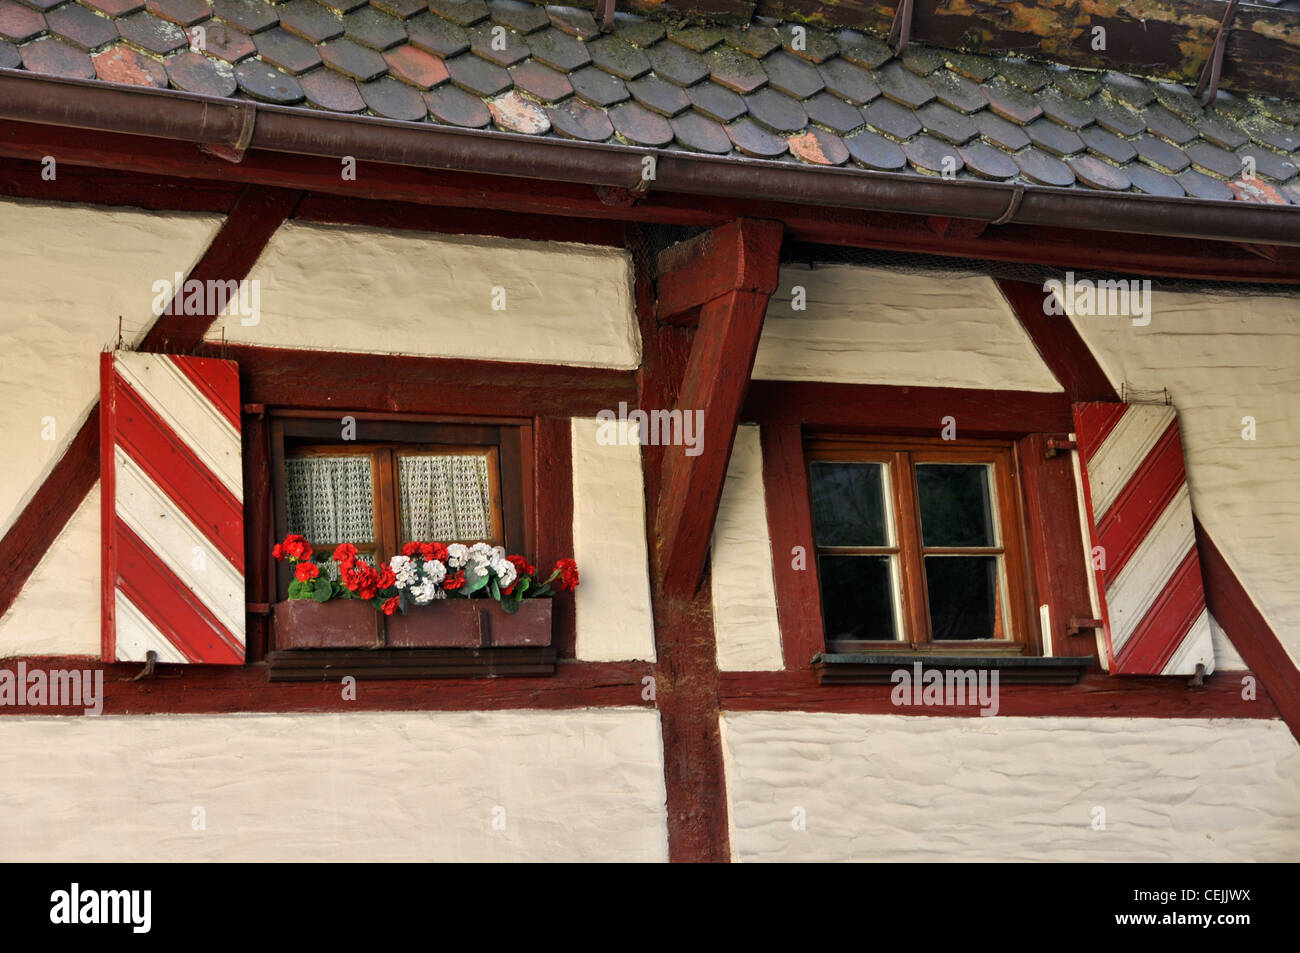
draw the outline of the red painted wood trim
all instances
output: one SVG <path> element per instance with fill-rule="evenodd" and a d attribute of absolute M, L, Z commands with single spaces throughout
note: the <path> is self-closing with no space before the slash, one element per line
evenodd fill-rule
<path fill-rule="evenodd" d="M 1092 673 L 1073 686 L 1018 684 L 999 685 L 999 717 L 1241 718 L 1270 719 L 1280 717 L 1272 696 L 1261 689 L 1256 701 L 1242 700 L 1241 673 L 1209 677 L 1202 688 L 1192 688 L 1184 678 L 1140 677 L 1113 678 L 1102 673 Z M 726 711 L 789 711 L 944 717 L 980 717 L 978 707 L 951 708 L 895 706 L 890 698 L 895 685 L 820 685 L 812 671 L 723 673 L 721 677 L 722 708 Z M 902 659 L 899 667 L 907 668 L 911 661 Z"/>
<path fill-rule="evenodd" d="M 1208 609 L 1228 636 L 1242 658 L 1258 678 L 1296 738 L 1300 742 L 1300 673 L 1278 636 L 1249 595 L 1221 552 L 1199 521 L 1195 519 L 1196 538 Z"/>
<path fill-rule="evenodd" d="M 270 443 L 270 428 L 264 413 L 254 412 L 244 416 L 241 436 L 242 441 L 243 483 L 245 493 L 244 512 L 245 594 L 249 603 L 268 606 L 268 612 L 247 612 L 245 617 L 246 631 L 245 659 L 250 662 L 260 662 L 266 654 L 269 638 L 269 606 L 273 601 L 275 563 L 271 558 L 265 541 L 274 537 Z"/>
<path fill-rule="evenodd" d="M 533 453 L 535 534 L 536 562 L 539 571 L 547 575 L 558 559 L 574 557 L 573 521 L 574 512 L 571 422 L 569 417 L 546 417 L 535 420 Z M 572 598 L 553 599 L 552 639 L 559 658 L 574 658 L 576 649 L 576 626 L 575 603 Z M 601 572 L 598 566 L 580 567 L 579 571 Z"/>
<path fill-rule="evenodd" d="M 801 428 L 796 424 L 765 424 L 760 427 L 763 462 L 763 475 L 767 517 L 772 550 L 773 572 L 785 667 L 789 670 L 810 670 L 812 657 L 825 649 L 823 624 L 820 609 L 820 591 L 814 562 L 816 557 L 806 461 Z M 802 547 L 804 569 L 795 568 L 795 547 Z"/>
<path fill-rule="evenodd" d="M 243 402 L 283 408 L 321 409 L 323 403 L 345 411 L 388 412 L 408 414 L 463 414 L 471 393 L 476 415 L 517 417 L 521 410 L 542 416 L 593 416 L 598 411 L 635 398 L 635 372 L 554 365 L 302 350 L 205 343 L 199 352 L 207 357 L 224 357 L 239 364 Z"/>
<path fill-rule="evenodd" d="M 769 297 L 777 288 L 781 235 L 781 224 L 773 222 L 735 221 L 665 249 L 658 257 L 658 320 L 668 323 L 683 323 L 677 319 L 728 292 L 748 291 Z"/>
<path fill-rule="evenodd" d="M 93 132 L 32 123 L 9 122 L 0 127 L 0 155 L 38 162 L 45 155 L 60 155 L 60 165 L 113 169 L 150 175 L 273 186 L 382 201 L 521 212 L 599 219 L 713 227 L 744 216 L 783 221 L 792 240 L 992 260 L 1039 263 L 1066 268 L 1108 269 L 1150 275 L 1239 282 L 1300 283 L 1300 249 L 1279 248 L 1277 260 L 1264 259 L 1232 243 L 1167 237 L 1154 241 L 1146 236 L 1010 224 L 973 237 L 952 229 L 937 235 L 922 216 L 828 208 L 751 200 L 725 200 L 652 191 L 635 203 L 605 204 L 590 187 L 561 183 L 546 183 L 467 173 L 449 173 L 364 162 L 358 164 L 358 180 L 342 182 L 337 160 L 249 151 L 238 165 L 201 153 L 191 145 L 123 134 Z"/>
<path fill-rule="evenodd" d="M 769 424 L 803 424 L 806 428 L 835 433 L 863 433 L 904 436 L 939 436 L 943 416 L 956 416 L 959 437 L 1010 437 L 1036 432 L 1068 433 L 1072 428 L 1070 401 L 1064 395 L 1038 392 L 763 380 L 752 383 L 741 419 Z"/>
<path fill-rule="evenodd" d="M 266 665 L 222 666 L 158 665 L 154 675 L 137 681 L 129 680 L 144 668 L 140 663 L 105 663 L 91 658 L 62 656 L 0 659 L 0 669 L 15 671 L 20 660 L 29 668 L 104 671 L 104 714 L 129 715 L 164 714 L 206 714 L 252 712 L 479 711 L 532 709 L 551 710 L 630 706 L 652 709 L 653 703 L 642 698 L 642 679 L 653 670 L 647 662 L 601 663 L 559 661 L 555 676 L 536 677 L 440 679 L 435 682 L 412 680 L 367 680 L 356 683 L 356 700 L 344 701 L 339 680 L 316 682 L 268 682 Z M 0 715 L 81 715 L 81 708 L 0 706 Z"/>
<path fill-rule="evenodd" d="M 1196 548 L 1192 547 L 1132 633 L 1117 657 L 1117 671 L 1122 674 L 1130 672 L 1160 672 L 1170 662 L 1183 639 L 1206 608 L 1201 572 Z M 1164 638 L 1153 637 L 1153 632 L 1165 632 Z"/>
<path fill-rule="evenodd" d="M 42 179 L 43 163 L 21 159 L 0 158 L 0 195 L 48 203 L 69 203 L 132 207 L 151 210 L 182 211 L 228 214 L 245 187 L 239 183 L 215 181 L 195 181 L 170 176 L 150 175 L 64 164 L 62 157 L 56 157 L 55 178 L 51 180 Z"/>
<path fill-rule="evenodd" d="M 215 281 L 242 280 L 263 251 L 273 234 L 289 216 L 301 197 L 301 193 L 252 185 L 241 195 L 221 228 L 186 280 Z M 171 312 L 160 315 L 142 341 L 138 350 L 188 354 L 200 344 L 218 315 L 188 315 L 180 306 L 184 289 L 176 289 Z M 218 311 L 227 303 L 223 300 L 218 303 Z"/>
<path fill-rule="evenodd" d="M 1099 544 L 1107 552 L 1107 575 L 1112 580 L 1117 578 L 1179 490 L 1186 485 L 1186 474 L 1178 421 L 1176 417 L 1098 522 L 1095 533 Z M 1093 446 L 1100 447 L 1103 438 L 1094 438 Z"/>
<path fill-rule="evenodd" d="M 116 477 L 112 420 L 117 399 L 117 376 L 114 369 L 114 356 L 110 351 L 100 354 L 99 366 L 101 403 L 96 405 L 94 413 L 99 419 L 98 441 L 92 459 L 98 470 L 101 494 L 101 573 L 100 588 L 101 610 L 101 659 L 107 662 L 115 661 L 116 613 L 116 588 L 113 582 L 117 578 L 116 555 L 116 536 L 113 531 L 116 524 Z M 52 533 L 44 538 L 44 544 L 47 548 L 57 536 Z M 51 483 L 48 479 L 41 489 L 45 489 Z"/>
<path fill-rule="evenodd" d="M 1044 302 L 1051 294 L 1039 285 L 1018 281 L 998 279 L 997 285 L 1052 373 L 1062 385 L 1071 402 L 1116 401 L 1120 399 L 1108 378 L 1067 315 L 1048 315 L 1044 313 Z"/>

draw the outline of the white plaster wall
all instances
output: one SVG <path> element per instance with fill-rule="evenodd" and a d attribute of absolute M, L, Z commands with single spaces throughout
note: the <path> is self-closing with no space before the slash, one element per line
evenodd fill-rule
<path fill-rule="evenodd" d="M 0 861 L 158 861 L 662 861 L 668 858 L 661 741 L 657 712 L 637 709 L 562 711 L 90 717 L 8 717 L 0 725 L 0 815 Z M 206 830 L 191 829 L 195 807 L 204 809 Z M 494 808 L 504 808 L 505 830 L 493 830 Z"/>
<path fill-rule="evenodd" d="M 1062 388 L 1041 359 L 992 279 L 980 276 L 915 275 L 864 266 L 835 264 L 818 266 L 786 265 L 780 269 L 780 284 L 769 305 L 753 374 L 754 379 L 802 380 L 891 385 L 916 385 L 1060 392 Z M 795 285 L 806 289 L 806 310 L 796 311 L 791 306 Z"/>
<path fill-rule="evenodd" d="M 1074 324 L 1118 390 L 1123 382 L 1144 391 L 1167 388 L 1179 414 L 1194 511 L 1294 659 L 1300 662 L 1300 446 L 1300 299 L 1275 297 L 1225 297 L 1154 291 L 1149 326 L 1136 328 L 1127 317 L 1073 317 Z M 1255 417 L 1256 440 L 1242 440 L 1242 418 Z"/>
<path fill-rule="evenodd" d="M 734 857 L 741 860 L 818 861 L 1300 861 L 1300 748 L 1281 721 L 1076 718 L 964 718 L 754 712 L 723 715 L 724 747 Z M 1105 830 L 1092 829 L 1094 807 L 1105 809 Z M 792 828 L 795 808 L 806 813 L 806 831 Z"/>
<path fill-rule="evenodd" d="M 0 534 L 5 533 L 66 449 L 98 398 L 98 354 L 116 342 L 120 315 L 124 341 L 133 345 L 153 323 L 153 283 L 190 270 L 221 226 L 221 216 L 124 210 L 0 200 L 0 346 L 0 447 Z M 55 440 L 44 439 L 45 417 L 53 417 Z"/>
<path fill-rule="evenodd" d="M 253 345 L 625 368 L 636 368 L 640 359 L 640 341 L 633 305 L 630 256 L 622 249 L 583 245 L 288 223 L 277 231 L 248 277 L 260 281 L 260 315 L 257 324 L 245 327 L 238 316 L 215 323 L 207 337 Z M 504 310 L 492 309 L 496 288 L 504 289 Z"/>
<path fill-rule="evenodd" d="M 99 656 L 101 649 L 101 562 L 100 488 L 97 482 L 41 559 L 8 611 L 0 617 L 0 657 L 55 655 Z"/>
<path fill-rule="evenodd" d="M 654 627 L 650 599 L 644 489 L 640 449 L 635 428 L 631 430 L 632 441 L 627 440 L 628 428 L 621 428 L 622 442 L 602 444 L 597 438 L 601 422 L 594 418 L 572 418 L 572 453 L 574 508 L 573 540 L 581 581 L 574 594 L 576 622 L 576 654 L 578 659 L 598 661 L 655 660 Z"/>
<path fill-rule="evenodd" d="M 784 664 L 777 608 L 763 478 L 760 428 L 755 425 L 741 425 L 737 432 L 712 537 L 711 562 L 712 595 L 718 666 L 723 670 L 780 670 Z"/>

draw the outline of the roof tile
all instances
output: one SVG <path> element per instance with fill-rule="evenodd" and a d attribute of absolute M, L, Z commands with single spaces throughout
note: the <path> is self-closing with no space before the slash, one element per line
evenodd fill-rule
<path fill-rule="evenodd" d="M 1090 152 L 1117 164 L 1123 164 L 1129 162 L 1137 157 L 1137 152 L 1132 143 L 1099 126 L 1093 126 L 1080 131 L 1080 135 Z"/>
<path fill-rule="evenodd" d="M 42 14 L 11 0 L 0 0 L 0 38 L 16 43 L 24 43 L 41 35 L 46 29 L 46 19 Z"/>
<path fill-rule="evenodd" d="M 788 140 L 773 134 L 746 117 L 726 127 L 726 132 L 738 151 L 745 155 L 753 158 L 776 159 L 788 152 Z"/>
<path fill-rule="evenodd" d="M 850 62 L 868 69 L 876 69 L 891 59 L 894 53 L 886 44 L 874 37 L 854 30 L 842 30 L 836 35 L 841 51 L 841 56 Z"/>
<path fill-rule="evenodd" d="M 305 97 L 297 80 L 267 63 L 254 60 L 246 60 L 235 67 L 234 72 L 240 89 L 254 99 L 280 105 L 291 105 L 302 101 Z"/>
<path fill-rule="evenodd" d="M 935 98 L 935 92 L 927 81 L 905 69 L 900 62 L 895 61 L 888 64 L 876 72 L 874 77 L 884 96 L 904 106 L 915 109 Z"/>
<path fill-rule="evenodd" d="M 125 45 L 120 45 L 114 48 L 92 56 L 92 62 L 97 76 L 102 80 L 113 83 L 161 88 L 168 87 L 168 75 L 162 63 Z"/>
<path fill-rule="evenodd" d="M 993 180 L 1004 180 L 1014 178 L 1019 170 L 1012 158 L 1007 153 L 978 140 L 959 147 L 958 152 L 964 161 L 965 168 L 978 177 Z"/>
<path fill-rule="evenodd" d="M 801 24 L 784 23 L 776 29 L 781 45 L 788 53 L 815 64 L 820 64 L 839 53 L 839 47 L 831 36 L 819 29 Z"/>
<path fill-rule="evenodd" d="M 341 15 L 365 5 L 366 0 L 315 0 L 332 11 Z"/>
<path fill-rule="evenodd" d="M 429 9 L 443 18 L 454 23 L 464 26 L 469 26 L 488 18 L 489 12 L 487 7 L 483 0 L 428 0 Z"/>
<path fill-rule="evenodd" d="M 682 87 L 689 87 L 701 81 L 710 75 L 709 63 L 701 55 L 690 51 L 680 45 L 669 43 L 661 43 L 649 49 L 647 55 L 656 75 Z"/>
<path fill-rule="evenodd" d="M 254 38 L 254 42 L 262 59 L 290 73 L 297 75 L 321 65 L 321 59 L 314 45 L 278 27 L 257 34 Z"/>
<path fill-rule="evenodd" d="M 957 145 L 961 145 L 976 137 L 979 131 L 974 122 L 968 117 L 938 102 L 931 102 L 915 112 L 916 116 L 923 124 L 927 132 L 947 142 Z"/>
<path fill-rule="evenodd" d="M 1101 78 L 1102 87 L 1104 92 L 1115 99 L 1132 107 L 1141 107 L 1151 102 L 1156 95 L 1152 87 L 1139 78 L 1113 71 L 1104 74 Z"/>
<path fill-rule="evenodd" d="M 1190 122 L 1200 118 L 1205 114 L 1201 104 L 1186 87 L 1176 83 L 1156 83 L 1153 88 L 1158 102 L 1184 120 Z"/>
<path fill-rule="evenodd" d="M 618 135 L 632 144 L 649 147 L 660 147 L 668 145 L 673 139 L 673 131 L 667 120 L 637 103 L 629 102 L 615 107 L 609 111 L 609 117 Z"/>
<path fill-rule="evenodd" d="M 903 66 L 909 71 L 918 76 L 925 77 L 941 69 L 946 69 L 946 61 L 942 52 L 933 48 L 923 46 L 913 43 L 908 46 L 900 59 Z"/>
<path fill-rule="evenodd" d="M 841 58 L 837 57 L 822 64 L 818 70 L 827 90 L 852 104 L 860 106 L 872 101 L 881 94 L 879 87 L 872 78 L 869 72 Z"/>
<path fill-rule="evenodd" d="M 1254 110 L 1250 103 L 1228 91 L 1221 88 L 1217 93 L 1215 100 L 1208 108 L 1215 113 L 1234 121 L 1242 121 L 1250 117 Z"/>
<path fill-rule="evenodd" d="M 301 77 L 300 82 L 308 103 L 315 108 L 348 113 L 359 113 L 367 107 L 354 80 L 330 69 L 322 69 Z"/>
<path fill-rule="evenodd" d="M 45 37 L 21 47 L 19 51 L 24 67 L 31 72 L 76 79 L 92 79 L 96 74 L 91 60 L 84 52 L 61 40 L 49 37 Z"/>
<path fill-rule="evenodd" d="M 767 84 L 768 78 L 763 68 L 757 61 L 734 49 L 724 47 L 710 51 L 706 58 L 714 81 L 738 93 L 745 94 L 751 93 Z"/>
<path fill-rule="evenodd" d="M 1016 58 L 1005 58 L 998 62 L 997 67 L 999 74 L 1014 85 L 1029 92 L 1036 92 L 1050 83 L 1052 77 L 1047 69 L 1040 65 Z"/>
<path fill-rule="evenodd" d="M 1196 169 L 1214 174 L 1224 178 L 1232 178 L 1241 174 L 1243 167 L 1241 158 L 1226 150 L 1205 141 L 1197 141 L 1184 147 L 1185 152 Z"/>
<path fill-rule="evenodd" d="M 1242 127 L 1252 140 L 1283 153 L 1290 153 L 1300 149 L 1300 131 L 1293 127 L 1258 116 L 1242 121 Z"/>
<path fill-rule="evenodd" d="M 568 78 L 577 96 L 594 106 L 608 107 L 629 99 L 631 95 L 623 81 L 594 67 L 589 67 L 569 74 Z"/>
<path fill-rule="evenodd" d="M 1043 111 L 1034 98 L 1025 92 L 1002 81 L 996 79 L 984 84 L 981 88 L 989 102 L 989 108 L 999 116 L 1023 126 L 1043 115 Z"/>
<path fill-rule="evenodd" d="M 806 162 L 817 165 L 838 166 L 849 161 L 850 153 L 842 140 L 836 135 L 818 127 L 809 127 L 807 131 L 791 137 L 788 142 L 788 147 L 791 153 Z"/>
<path fill-rule="evenodd" d="M 270 28 L 278 23 L 278 16 L 273 6 L 253 0 L 211 0 L 215 15 L 246 33 L 252 34 Z"/>
<path fill-rule="evenodd" d="M 469 35 L 463 27 L 431 14 L 420 14 L 405 22 L 406 28 L 412 44 L 428 53 L 446 58 L 455 56 L 468 50 L 470 46 Z"/>
<path fill-rule="evenodd" d="M 1098 99 L 1092 103 L 1097 123 L 1115 134 L 1130 137 L 1137 136 L 1145 130 L 1146 122 L 1138 113 L 1119 104 Z"/>
<path fill-rule="evenodd" d="M 912 111 L 901 106 L 889 99 L 880 98 L 862 108 L 865 120 L 876 130 L 888 137 L 900 142 L 906 140 L 921 130 L 922 126 Z"/>
<path fill-rule="evenodd" d="M 402 20 L 369 5 L 344 15 L 343 20 L 347 36 L 354 41 L 381 52 L 406 42 L 408 38 L 407 30 Z"/>
<path fill-rule="evenodd" d="M 210 59 L 195 51 L 187 50 L 166 60 L 164 65 L 171 84 L 182 91 L 217 97 L 229 97 L 235 93 L 237 86 L 233 69 L 228 63 Z"/>
<path fill-rule="evenodd" d="M 145 8 L 144 0 L 84 0 L 85 4 L 113 18 L 127 15 Z M 47 6 L 56 5 L 51 3 Z"/>
<path fill-rule="evenodd" d="M 1238 129 L 1219 117 L 1207 114 L 1204 118 L 1197 120 L 1195 124 L 1202 137 L 1213 144 L 1228 149 L 1235 149 L 1243 145 L 1248 141 L 1248 137 Z"/>
<path fill-rule="evenodd" d="M 804 106 L 810 120 L 841 134 L 847 133 L 863 125 L 864 120 L 859 109 L 828 93 L 822 92 L 805 102 Z"/>
<path fill-rule="evenodd" d="M 930 75 L 927 80 L 935 92 L 938 101 L 964 114 L 973 114 L 988 107 L 988 101 L 979 85 L 966 77 L 950 70 L 940 70 Z"/>
<path fill-rule="evenodd" d="M 1238 150 L 1236 154 L 1244 162 L 1247 156 L 1254 160 L 1255 172 L 1280 182 L 1286 182 L 1296 176 L 1297 172 L 1296 160 L 1283 158 L 1270 150 L 1253 145 L 1248 145 Z"/>
<path fill-rule="evenodd" d="M 774 28 L 760 24 L 751 24 L 746 27 L 724 30 L 724 40 L 726 44 L 756 59 L 760 59 L 780 47 L 781 42 Z"/>
<path fill-rule="evenodd" d="M 903 150 L 894 142 L 869 130 L 865 130 L 853 136 L 845 138 L 844 142 L 854 162 L 863 167 L 877 171 L 893 171 L 906 167 L 907 160 Z"/>
<path fill-rule="evenodd" d="M 1190 160 L 1182 150 L 1158 138 L 1144 135 L 1133 141 L 1141 160 L 1163 172 L 1172 173 L 1180 172 L 1190 164 Z"/>
<path fill-rule="evenodd" d="M 714 82 L 704 82 L 688 89 L 687 94 L 696 110 L 709 117 L 723 123 L 730 122 L 747 113 L 747 108 L 742 98 L 734 92 Z"/>
<path fill-rule="evenodd" d="M 644 49 L 663 39 L 666 34 L 666 29 L 660 23 L 629 14 L 615 12 L 615 35 L 639 48 Z"/>
<path fill-rule="evenodd" d="M 490 124 L 492 117 L 483 100 L 451 84 L 444 84 L 422 94 L 430 113 L 440 122 L 451 125 L 468 128 L 481 128 Z"/>
<path fill-rule="evenodd" d="M 667 33 L 669 39 L 685 47 L 698 53 L 704 53 L 722 42 L 724 35 L 721 30 L 706 26 L 689 26 L 677 29 L 670 28 Z"/>
<path fill-rule="evenodd" d="M 634 79 L 650 71 L 652 67 L 650 61 L 644 53 L 624 40 L 615 36 L 605 36 L 589 44 L 587 48 L 594 65 L 624 80 Z"/>
<path fill-rule="evenodd" d="M 731 142 L 723 126 L 714 120 L 691 110 L 673 119 L 670 124 L 678 144 L 691 151 L 720 155 L 725 155 L 731 151 Z"/>
<path fill-rule="evenodd" d="M 820 74 L 815 66 L 782 50 L 772 54 L 762 61 L 762 66 L 768 77 L 770 87 L 786 94 L 796 99 L 803 100 L 822 90 L 824 85 Z"/>
<path fill-rule="evenodd" d="M 430 89 L 444 82 L 450 77 L 445 64 L 441 59 L 408 44 L 383 54 L 390 76 L 423 90 Z"/>
<path fill-rule="evenodd" d="M 774 132 L 781 133 L 799 132 L 807 125 L 807 115 L 802 103 L 774 89 L 764 89 L 745 97 L 745 102 L 751 117 L 761 125 Z"/>
<path fill-rule="evenodd" d="M 410 85 L 397 81 L 390 76 L 386 76 L 374 81 L 359 84 L 359 89 L 365 103 L 374 114 L 387 118 L 411 121 L 423 120 L 427 114 L 426 105 L 419 92 Z"/>
<path fill-rule="evenodd" d="M 1192 169 L 1187 169 L 1174 177 L 1187 194 L 1193 197 L 1207 200 L 1232 201 L 1234 197 L 1233 192 L 1225 185 L 1223 181 L 1206 175 Z"/>
<path fill-rule="evenodd" d="M 566 138 L 595 142 L 604 141 L 610 138 L 614 132 L 613 126 L 606 112 L 575 99 L 570 99 L 566 102 L 547 109 L 547 114 L 556 133 Z"/>
<path fill-rule="evenodd" d="M 1287 205 L 1287 200 L 1277 188 L 1259 179 L 1252 180 L 1238 180 L 1227 183 L 1227 187 L 1238 201 L 1266 204 Z"/>
<path fill-rule="evenodd" d="M 371 5 L 378 9 L 404 20 L 411 18 L 416 14 L 427 9 L 427 0 L 371 0 Z M 273 0 L 273 2 L 280 2 L 280 0 Z"/>
<path fill-rule="evenodd" d="M 1131 181 L 1134 187 L 1145 193 L 1165 197 L 1175 198 L 1185 196 L 1185 191 L 1173 177 L 1157 171 L 1146 166 L 1139 162 L 1134 162 L 1124 167 L 1125 173 Z"/>
<path fill-rule="evenodd" d="M 636 100 L 647 108 L 667 117 L 672 117 L 690 108 L 690 99 L 682 89 L 662 79 L 651 73 L 636 80 L 627 82 L 628 89 Z"/>
<path fill-rule="evenodd" d="M 1074 183 L 1075 175 L 1069 167 L 1058 159 L 1033 147 L 1012 157 L 1024 176 L 1031 181 L 1041 185 L 1057 187 L 1068 187 Z"/>
<path fill-rule="evenodd" d="M 512 81 L 508 72 L 503 68 L 470 54 L 462 54 L 445 62 L 451 81 L 465 90 L 485 97 L 494 96 L 512 87 Z"/>
<path fill-rule="evenodd" d="M 510 72 L 515 86 L 542 101 L 552 103 L 561 101 L 573 95 L 574 89 L 568 76 L 538 62 L 531 60 L 511 68 Z"/>
<path fill-rule="evenodd" d="M 989 80 L 997 74 L 997 68 L 996 61 L 990 57 L 982 55 L 950 51 L 945 54 L 945 59 L 953 72 L 962 77 L 977 83 L 982 83 Z"/>
<path fill-rule="evenodd" d="M 322 6 L 314 0 L 291 0 L 279 7 L 281 27 L 313 43 L 320 43 L 343 35 L 344 29 L 342 17 Z"/>
<path fill-rule="evenodd" d="M 13 69 L 20 68 L 22 64 L 22 60 L 17 48 L 13 44 L 6 41 L 0 40 L 0 69 Z"/>
<path fill-rule="evenodd" d="M 1055 155 L 1062 157 L 1070 156 L 1084 150 L 1085 144 L 1078 134 L 1045 118 L 1041 118 L 1027 126 L 1025 131 L 1034 144 Z"/>
<path fill-rule="evenodd" d="M 504 68 L 528 59 L 530 50 L 521 34 L 511 31 L 500 25 L 485 22 L 468 28 L 472 52 L 479 57 Z"/>
<path fill-rule="evenodd" d="M 238 63 L 257 52 L 251 37 L 219 20 L 214 20 L 191 28 L 191 35 L 201 28 L 204 32 L 203 36 L 202 51 L 232 64 Z"/>
<path fill-rule="evenodd" d="M 1049 89 L 1040 94 L 1037 100 L 1047 118 L 1058 124 L 1077 131 L 1093 123 L 1094 119 L 1093 111 L 1089 103 Z"/>
<path fill-rule="evenodd" d="M 546 6 L 546 10 L 552 24 L 561 31 L 582 40 L 589 40 L 599 35 L 599 30 L 592 15 L 587 11 L 571 7 L 559 6 Z"/>
<path fill-rule="evenodd" d="M 901 146 L 911 166 L 919 172 L 935 175 L 953 176 L 964 168 L 964 161 L 954 145 L 924 134 Z"/>
<path fill-rule="evenodd" d="M 1198 132 L 1165 107 L 1157 103 L 1152 103 L 1143 108 L 1142 113 L 1146 120 L 1148 131 L 1175 145 L 1183 145 L 1198 138 Z"/>
<path fill-rule="evenodd" d="M 1300 104 L 1284 101 L 1274 98 L 1261 98 L 1256 102 L 1260 110 L 1265 116 L 1291 126 L 1300 125 Z"/>
<path fill-rule="evenodd" d="M 75 3 L 70 3 L 49 11 L 45 16 L 49 31 L 85 51 L 94 50 L 119 38 L 119 32 L 113 20 L 95 14 L 85 7 Z"/>
<path fill-rule="evenodd" d="M 973 120 L 985 140 L 1008 151 L 1017 151 L 1029 145 L 1030 141 L 1022 128 L 989 111 L 985 111 L 974 115 Z"/>
<path fill-rule="evenodd" d="M 527 41 L 534 57 L 545 64 L 563 72 L 571 72 L 591 62 L 591 58 L 584 44 L 552 27 L 530 35 Z"/>
<path fill-rule="evenodd" d="M 518 0 L 487 0 L 491 20 L 521 33 L 530 33 L 548 26 L 551 21 L 544 7 Z"/>
<path fill-rule="evenodd" d="M 360 82 L 369 82 L 387 73 L 387 64 L 379 54 L 370 48 L 364 47 L 345 37 L 321 45 L 318 49 L 319 54 L 326 65 L 335 70 Z"/>
<path fill-rule="evenodd" d="M 1101 87 L 1100 80 L 1095 72 L 1064 68 L 1052 71 L 1052 80 L 1055 86 L 1067 95 L 1077 99 L 1087 99 L 1094 95 Z"/>
<path fill-rule="evenodd" d="M 185 49 L 190 45 L 189 37 L 181 27 L 145 12 L 141 12 L 117 20 L 118 29 L 125 40 L 144 51 L 159 55 L 163 55 Z"/>
<path fill-rule="evenodd" d="M 1129 177 L 1117 167 L 1088 155 L 1079 155 L 1067 160 L 1067 164 L 1080 182 L 1094 189 L 1116 191 L 1127 191 L 1131 185 Z"/>
<path fill-rule="evenodd" d="M 488 101 L 487 105 L 497 127 L 507 132 L 529 135 L 542 135 L 550 131 L 551 123 L 546 112 L 543 108 L 521 96 L 517 91 L 513 90 Z"/>

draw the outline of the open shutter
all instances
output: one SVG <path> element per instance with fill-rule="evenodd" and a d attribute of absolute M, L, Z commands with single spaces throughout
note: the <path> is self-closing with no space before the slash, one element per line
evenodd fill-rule
<path fill-rule="evenodd" d="M 101 476 L 103 532 L 103 657 L 105 661 L 144 661 L 149 650 L 155 651 L 159 662 L 241 664 L 245 656 L 244 534 L 238 366 L 229 361 L 119 351 L 101 356 Z"/>
<path fill-rule="evenodd" d="M 1195 675 L 1199 663 L 1208 675 L 1214 668 L 1210 627 L 1197 550 L 1182 446 L 1176 413 L 1171 406 L 1101 402 L 1074 404 L 1074 419 L 1092 540 L 1092 555 L 1103 622 L 1102 645 L 1108 670 L 1113 674 L 1156 675 Z"/>

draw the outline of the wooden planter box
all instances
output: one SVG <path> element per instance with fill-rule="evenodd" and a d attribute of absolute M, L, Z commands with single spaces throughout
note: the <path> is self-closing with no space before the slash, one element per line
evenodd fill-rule
<path fill-rule="evenodd" d="M 337 599 L 322 603 L 309 599 L 293 599 L 274 604 L 275 645 L 277 649 L 314 648 L 360 648 L 373 649 L 381 646 L 382 614 L 367 601 L 348 599 Z"/>
<path fill-rule="evenodd" d="M 399 612 L 386 618 L 387 633 L 386 646 L 394 648 L 437 648 L 454 647 L 477 648 L 502 647 L 545 647 L 551 644 L 551 599 L 542 598 L 523 601 L 515 614 L 508 613 L 494 599 L 463 599 L 451 598 L 426 606 L 412 607 L 405 616 Z"/>

